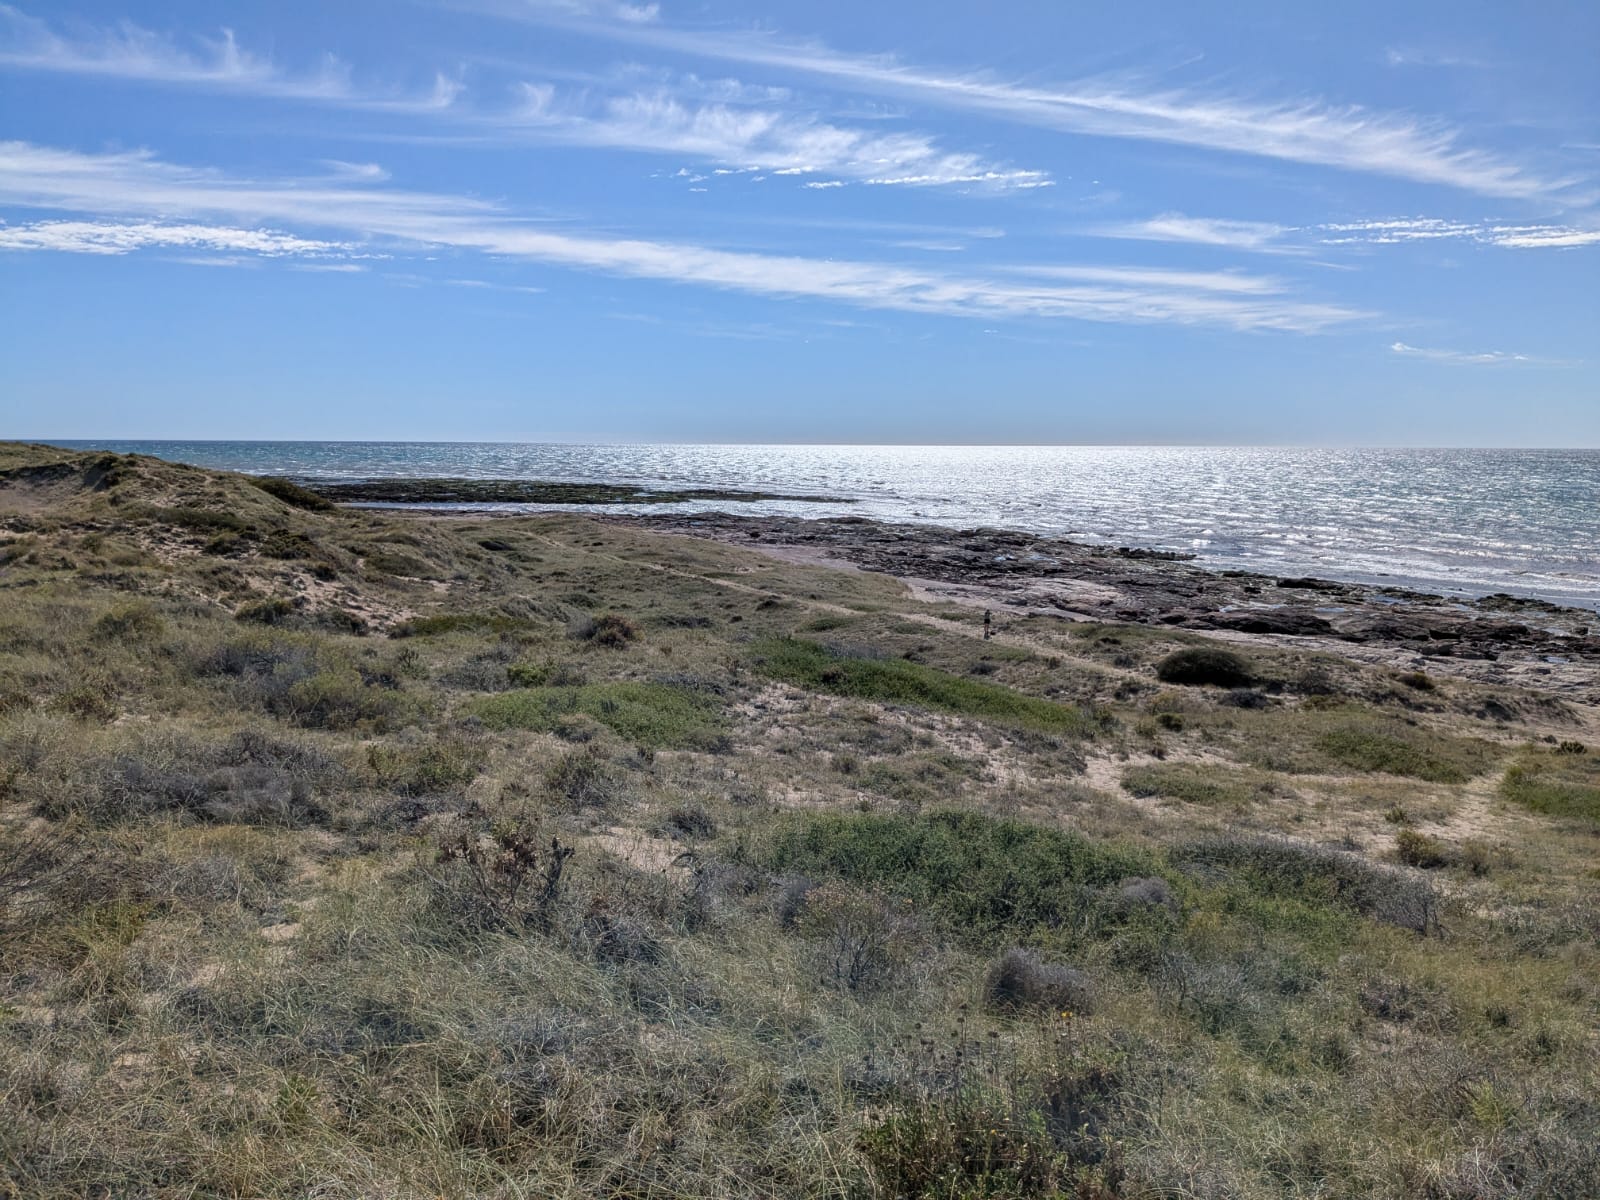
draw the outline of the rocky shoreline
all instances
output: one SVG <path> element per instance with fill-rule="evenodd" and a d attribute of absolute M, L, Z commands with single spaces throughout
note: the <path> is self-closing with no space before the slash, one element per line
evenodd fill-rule
<path fill-rule="evenodd" d="M 934 598 L 988 606 L 1013 613 L 1046 612 L 1074 619 L 1162 625 L 1233 637 L 1325 645 L 1341 655 L 1487 681 L 1512 681 L 1600 705 L 1600 620 L 1593 612 L 1502 594 L 1466 601 L 1400 588 L 1209 569 L 1195 564 L 1190 556 L 1132 548 L 1112 548 L 994 528 L 955 530 L 925 525 L 880 523 L 856 517 L 818 519 L 702 513 L 694 514 L 602 515 L 600 519 L 744 545 L 796 561 L 828 563 L 895 575 Z"/>
<path fill-rule="evenodd" d="M 595 505 L 620 504 L 661 504 L 714 501 L 783 501 L 843 504 L 852 502 L 842 498 L 733 489 L 640 487 L 625 485 L 511 479 L 415 478 L 333 480 L 312 478 L 293 478 L 288 481 L 333 503 L 356 505 L 395 505 L 410 506 L 504 504 Z"/>

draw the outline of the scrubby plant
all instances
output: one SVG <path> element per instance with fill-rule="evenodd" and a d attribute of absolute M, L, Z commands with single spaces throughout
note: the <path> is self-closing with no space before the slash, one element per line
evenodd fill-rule
<path fill-rule="evenodd" d="M 795 925 L 800 932 L 816 940 L 824 977 L 833 985 L 851 992 L 869 991 L 887 985 L 906 964 L 915 945 L 916 923 L 905 907 L 880 890 L 852 888 L 836 881 L 818 886 L 807 895 L 803 913 Z"/>
<path fill-rule="evenodd" d="M 575 808 L 606 808 L 622 799 L 627 793 L 626 780 L 597 745 L 587 744 L 562 755 L 546 772 L 543 782 L 547 791 Z"/>
<path fill-rule="evenodd" d="M 94 625 L 94 633 L 97 638 L 122 642 L 136 642 L 151 641 L 165 633 L 166 623 L 156 609 L 147 602 L 133 602 L 114 607 L 97 619 Z"/>
<path fill-rule="evenodd" d="M 1162 682 L 1191 686 L 1212 686 L 1226 688 L 1244 688 L 1255 682 L 1255 674 L 1245 659 L 1232 651 L 1214 647 L 1190 647 L 1168 654 L 1156 664 L 1156 675 Z"/>
<path fill-rule="evenodd" d="M 1501 794 L 1508 799 L 1533 811 L 1556 817 L 1570 818 L 1592 823 L 1600 823 L 1600 759 L 1568 753 L 1544 755 L 1527 753 L 1508 768 L 1501 784 Z"/>
<path fill-rule="evenodd" d="M 1031 1007 L 1066 1014 L 1089 1014 L 1096 1007 L 1093 983 L 1085 972 L 1064 964 L 1045 961 L 1031 950 L 1015 947 L 1002 954 L 990 967 L 983 983 L 986 1003 L 999 1010 L 1009 1012 Z"/>
<path fill-rule="evenodd" d="M 1080 914 L 1093 902 L 1088 889 L 1104 888 L 1130 876 L 1151 874 L 1151 857 L 1125 847 L 1095 843 L 1077 834 L 969 811 L 944 811 L 919 815 L 819 814 L 783 821 L 765 854 L 768 865 L 776 869 L 888 888 L 963 937 L 1058 926 Z"/>
<path fill-rule="evenodd" d="M 1395 835 L 1396 853 L 1401 862 L 1409 866 L 1426 869 L 1447 865 L 1453 859 L 1447 846 L 1439 839 L 1409 828 L 1403 828 Z"/>
<path fill-rule="evenodd" d="M 278 624 L 295 614 L 295 605 L 289 598 L 279 597 L 270 597 L 248 602 L 240 606 L 235 613 L 235 619 L 242 622 L 270 625 Z"/>
<path fill-rule="evenodd" d="M 466 831 L 440 845 L 429 877 L 435 906 L 453 922 L 477 930 L 495 931 L 548 930 L 562 895 L 562 881 L 567 861 L 576 851 L 553 836 L 546 847 L 537 832 L 523 826 L 501 825 L 485 831 Z"/>
<path fill-rule="evenodd" d="M 801 638 L 764 640 L 754 648 L 753 665 L 767 675 L 819 691 L 886 703 L 904 703 L 1057 733 L 1086 736 L 1093 730 L 1094 720 L 1083 710 L 902 659 L 874 658 L 830 648 Z"/>
<path fill-rule="evenodd" d="M 703 691 L 664 683 L 618 682 L 573 686 L 543 686 L 504 693 L 475 702 L 471 710 L 491 728 L 556 731 L 565 718 L 580 714 L 609 727 L 626 740 L 651 748 L 676 747 L 713 748 L 726 725 L 719 699 Z"/>
<path fill-rule="evenodd" d="M 273 476 L 247 477 L 247 483 L 295 508 L 313 512 L 328 512 L 334 508 L 334 504 L 322 496 L 286 478 Z"/>
<path fill-rule="evenodd" d="M 606 612 L 592 618 L 586 618 L 575 628 L 575 634 L 579 639 L 607 648 L 622 648 L 637 640 L 640 635 L 637 625 L 626 616 L 612 612 Z"/>
<path fill-rule="evenodd" d="M 1370 863 L 1354 853 L 1299 843 L 1283 838 L 1245 838 L 1225 837 L 1196 842 L 1174 852 L 1177 861 L 1203 873 L 1223 875 L 1262 895 L 1314 906 L 1335 905 L 1417 933 L 1431 933 L 1438 929 L 1438 898 L 1431 884 Z"/>

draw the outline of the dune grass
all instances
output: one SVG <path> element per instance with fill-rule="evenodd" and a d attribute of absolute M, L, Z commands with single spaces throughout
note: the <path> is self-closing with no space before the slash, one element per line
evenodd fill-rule
<path fill-rule="evenodd" d="M 1119 1200 L 1161 1196 L 1518 1200 L 1600 1192 L 1597 917 L 1591 791 L 1600 783 L 1569 729 L 1526 724 L 1515 752 L 1494 740 L 1537 704 L 1512 688 L 1493 723 L 1475 716 L 1482 697 L 1444 672 L 1401 704 L 1389 669 L 1251 649 L 1266 697 L 1161 684 L 1157 663 L 1204 640 L 1189 632 L 1028 619 L 1025 647 L 984 643 L 975 613 L 917 604 L 885 576 L 792 566 L 734 548 L 560 514 L 493 521 L 315 509 L 236 477 L 145 460 L 0 445 L 0 1196 L 71 1197 L 712 1198 Z M 1118 778 L 1196 803 L 1146 806 L 1112 785 Z M 1500 804 L 1483 804 L 1482 778 L 1506 767 Z M 393 552 L 414 575 L 356 569 Z M 1402 807 L 1418 836 L 1401 840 L 1384 813 Z"/>
<path fill-rule="evenodd" d="M 958 715 L 1045 732 L 1087 737 L 1095 727 L 1091 717 L 1080 709 L 902 659 L 877 658 L 835 649 L 799 637 L 761 641 L 752 648 L 752 663 L 764 674 L 808 689 L 882 703 L 909 704 Z"/>
<path fill-rule="evenodd" d="M 716 697 L 671 684 L 621 681 L 566 687 L 549 686 L 521 689 L 477 701 L 470 710 L 491 728 L 555 732 L 582 715 L 602 724 L 633 744 L 653 748 L 707 748 L 718 744 L 726 728 Z"/>

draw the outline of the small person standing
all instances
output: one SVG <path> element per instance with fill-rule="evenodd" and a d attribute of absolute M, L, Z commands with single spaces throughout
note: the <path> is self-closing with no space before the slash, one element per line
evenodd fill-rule
<path fill-rule="evenodd" d="M 992 633 L 992 614 L 991 610 L 985 609 L 983 617 L 983 634 L 984 640 L 990 640 Z"/>

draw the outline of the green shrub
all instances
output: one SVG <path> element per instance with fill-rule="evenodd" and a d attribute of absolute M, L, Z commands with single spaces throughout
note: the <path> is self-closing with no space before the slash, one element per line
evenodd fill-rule
<path fill-rule="evenodd" d="M 1271 784 L 1266 778 L 1247 772 L 1233 771 L 1223 767 L 1182 764 L 1153 764 L 1128 769 L 1123 773 L 1121 782 L 1125 790 L 1137 797 L 1164 797 L 1207 806 L 1241 807 L 1271 795 Z"/>
<path fill-rule="evenodd" d="M 407 796 L 421 796 L 458 791 L 481 772 L 486 755 L 485 747 L 478 741 L 463 737 L 447 737 L 416 745 L 375 743 L 367 747 L 367 763 L 375 782 L 380 786 Z"/>
<path fill-rule="evenodd" d="M 547 662 L 541 663 L 518 662 L 510 664 L 505 668 L 508 681 L 515 688 L 536 688 L 551 683 L 556 670 L 553 664 Z"/>
<path fill-rule="evenodd" d="M 323 512 L 332 510 L 334 506 L 332 502 L 312 491 L 285 478 L 269 476 L 250 477 L 246 480 L 253 486 L 289 505 L 303 510 Z"/>
<path fill-rule="evenodd" d="M 1205 877 L 1234 881 L 1260 897 L 1291 901 L 1317 909 L 1331 905 L 1369 916 L 1378 921 L 1419 932 L 1431 932 L 1437 926 L 1437 898 L 1430 884 L 1372 864 L 1355 854 L 1273 838 L 1224 838 L 1191 844 L 1174 852 L 1174 860 Z"/>
<path fill-rule="evenodd" d="M 1444 843 L 1438 839 L 1408 828 L 1398 831 L 1395 838 L 1397 857 L 1408 866 L 1427 869 L 1447 865 L 1452 857 Z"/>
<path fill-rule="evenodd" d="M 606 808 L 624 797 L 627 782 L 597 746 L 591 743 L 563 754 L 545 773 L 544 784 L 547 791 L 576 808 Z"/>
<path fill-rule="evenodd" d="M 1339 702 L 1295 709 L 1239 713 L 1224 736 L 1235 748 L 1236 755 L 1256 766 L 1293 773 L 1373 771 L 1443 783 L 1462 783 L 1492 766 L 1500 751 L 1490 742 L 1433 730 L 1395 715 L 1353 703 Z"/>
<path fill-rule="evenodd" d="M 1011 948 L 993 962 L 986 975 L 984 985 L 985 1000 L 992 1007 L 1003 1012 L 1033 1007 L 1060 1013 L 1085 1014 L 1092 1012 L 1095 1002 L 1093 983 L 1084 972 L 1063 964 L 1044 961 L 1032 951 L 1022 948 Z"/>
<path fill-rule="evenodd" d="M 914 903 L 921 910 L 965 936 L 1060 926 L 1091 903 L 1088 890 L 1103 888 L 1130 876 L 1155 874 L 1150 856 L 1135 849 L 1096 844 L 1078 834 L 972 812 L 945 811 L 921 815 L 815 814 L 783 821 L 766 851 L 766 865 L 778 871 L 884 887 Z"/>
<path fill-rule="evenodd" d="M 613 612 L 609 612 L 582 621 L 574 631 L 578 638 L 607 648 L 621 648 L 638 639 L 639 633 L 637 626 L 627 617 Z"/>
<path fill-rule="evenodd" d="M 1213 686 L 1229 688 L 1245 687 L 1256 681 L 1256 676 L 1244 658 L 1230 651 L 1213 647 L 1191 647 L 1176 651 L 1162 659 L 1156 666 L 1157 677 L 1163 682 L 1190 686 Z"/>
<path fill-rule="evenodd" d="M 149 641 L 161 636 L 165 628 L 165 623 L 153 607 L 143 602 L 133 602 L 112 609 L 101 616 L 95 623 L 93 630 L 95 637 L 106 640 L 126 642 Z"/>
<path fill-rule="evenodd" d="M 1529 756 L 1511 766 L 1506 772 L 1501 787 L 1501 794 L 1510 800 L 1534 811 L 1551 816 L 1573 818 L 1600 824 L 1600 759 L 1557 751 L 1559 756 Z"/>
<path fill-rule="evenodd" d="M 517 690 L 482 699 L 474 704 L 471 710 L 492 728 L 556 732 L 564 719 L 580 713 L 607 726 L 625 739 L 648 748 L 675 747 L 717 749 L 725 725 L 718 699 L 704 692 L 662 683 L 614 682 L 568 687 L 547 686 Z"/>
<path fill-rule="evenodd" d="M 364 556 L 363 565 L 367 573 L 407 578 L 435 578 L 439 573 L 419 557 L 399 551 L 385 550 L 375 550 Z"/>
<path fill-rule="evenodd" d="M 530 621 L 500 613 L 485 612 L 438 613 L 418 617 L 396 624 L 389 633 L 390 638 L 424 637 L 439 636 L 459 632 L 507 634 L 529 629 Z"/>
<path fill-rule="evenodd" d="M 883 659 L 858 656 L 802 639 L 791 638 L 763 640 L 754 649 L 756 668 L 769 676 L 813 690 L 878 702 L 909 704 L 1054 733 L 1087 736 L 1094 726 L 1090 715 L 1079 709 L 901 659 Z"/>
<path fill-rule="evenodd" d="M 291 600 L 281 597 L 273 597 L 245 603 L 238 608 L 234 615 L 237 621 L 269 625 L 279 624 L 294 614 L 295 606 Z"/>
<path fill-rule="evenodd" d="M 1340 766 L 1362 771 L 1380 772 L 1442 783 L 1463 783 L 1472 776 L 1471 765 L 1449 751 L 1456 739 L 1433 740 L 1423 731 L 1376 728 L 1371 723 L 1351 722 L 1329 730 L 1316 740 L 1315 747 Z"/>
<path fill-rule="evenodd" d="M 217 532 L 228 531 L 242 533 L 255 529 L 251 523 L 234 513 L 198 507 L 170 507 L 151 510 L 152 515 L 159 521 L 197 532 Z"/>

